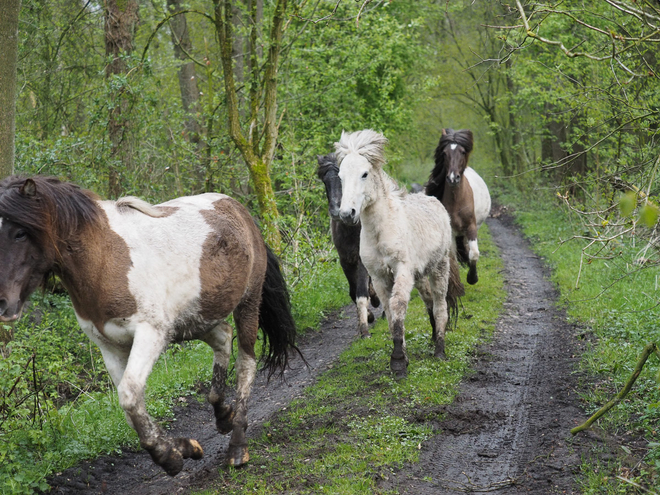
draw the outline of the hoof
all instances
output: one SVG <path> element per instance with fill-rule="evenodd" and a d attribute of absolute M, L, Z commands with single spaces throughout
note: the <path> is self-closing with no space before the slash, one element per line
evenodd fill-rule
<path fill-rule="evenodd" d="M 368 315 L 367 319 L 368 323 L 373 323 L 375 319 L 374 315 L 373 315 L 372 311 L 368 310 Z"/>
<path fill-rule="evenodd" d="M 184 459 L 189 458 L 194 460 L 198 460 L 202 458 L 204 453 L 202 448 L 200 444 L 194 439 L 182 438 L 175 439 L 175 444 L 177 448 L 181 453 Z"/>
<path fill-rule="evenodd" d="M 231 406 L 227 406 L 227 411 L 220 417 L 216 417 L 216 426 L 218 431 L 222 434 L 227 434 L 233 431 L 233 425 L 234 411 Z"/>
<path fill-rule="evenodd" d="M 445 351 L 445 347 L 444 342 L 440 343 L 436 343 L 435 351 L 434 353 L 434 357 L 443 360 L 447 360 L 447 357 Z"/>
<path fill-rule="evenodd" d="M 471 285 L 473 285 L 477 283 L 478 281 L 478 276 L 476 271 L 475 269 L 474 274 L 471 269 L 468 273 L 467 278 L 467 282 Z"/>
<path fill-rule="evenodd" d="M 227 457 L 227 462 L 229 466 L 237 467 L 241 466 L 249 461 L 249 454 L 248 450 L 247 445 L 240 445 L 236 446 L 230 444 Z"/>
<path fill-rule="evenodd" d="M 371 334 L 367 331 L 362 333 L 361 332 L 360 337 L 363 339 L 369 339 L 371 338 Z"/>
<path fill-rule="evenodd" d="M 168 450 L 167 455 L 164 461 L 158 463 L 165 471 L 169 476 L 175 476 L 182 470 L 183 466 L 183 457 L 181 452 L 176 448 L 172 447 L 172 448 Z"/>
<path fill-rule="evenodd" d="M 390 368 L 394 375 L 396 379 L 401 379 L 407 377 L 407 361 L 404 359 L 397 359 L 391 358 L 390 363 Z"/>

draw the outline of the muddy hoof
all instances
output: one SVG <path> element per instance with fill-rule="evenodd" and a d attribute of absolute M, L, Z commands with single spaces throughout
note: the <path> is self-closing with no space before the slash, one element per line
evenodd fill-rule
<path fill-rule="evenodd" d="M 165 471 L 169 476 L 175 476 L 182 470 L 183 466 L 183 457 L 180 451 L 175 448 L 169 449 L 166 457 L 164 461 L 158 463 Z"/>
<path fill-rule="evenodd" d="M 200 444 L 194 439 L 182 438 L 176 438 L 174 441 L 177 448 L 181 453 L 184 459 L 189 458 L 194 460 L 198 460 L 202 458 L 204 453 L 202 448 Z"/>
<path fill-rule="evenodd" d="M 370 324 L 374 322 L 375 318 L 371 310 L 368 310 L 368 317 L 367 319 Z"/>
<path fill-rule="evenodd" d="M 233 425 L 234 411 L 231 406 L 227 406 L 227 411 L 221 416 L 216 418 L 216 426 L 218 431 L 222 434 L 227 434 L 233 431 Z"/>
<path fill-rule="evenodd" d="M 394 375 L 396 379 L 401 379 L 407 377 L 407 363 L 405 359 L 397 359 L 391 358 L 390 363 L 390 368 Z"/>
<path fill-rule="evenodd" d="M 478 281 L 478 276 L 476 270 L 474 273 L 471 271 L 469 271 L 467 277 L 467 282 L 471 285 L 473 285 L 477 283 Z"/>
<path fill-rule="evenodd" d="M 371 334 L 367 331 L 361 333 L 360 336 L 363 339 L 367 339 L 371 338 Z"/>
<path fill-rule="evenodd" d="M 227 462 L 229 466 L 237 467 L 241 466 L 249 461 L 249 454 L 248 450 L 247 445 L 231 445 L 230 443 L 227 458 Z"/>

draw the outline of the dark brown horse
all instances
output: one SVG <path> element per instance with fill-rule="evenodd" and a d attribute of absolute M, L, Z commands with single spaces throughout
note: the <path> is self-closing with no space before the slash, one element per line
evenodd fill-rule
<path fill-rule="evenodd" d="M 359 256 L 361 227 L 359 223 L 355 225 L 347 225 L 339 220 L 339 209 L 342 195 L 341 182 L 338 176 L 339 169 L 334 152 L 327 155 L 317 155 L 318 163 L 317 176 L 324 182 L 328 203 L 328 208 L 331 219 L 331 235 L 339 256 L 341 266 L 349 284 L 349 293 L 351 298 L 356 305 L 358 317 L 358 334 L 364 338 L 369 338 L 368 323 L 374 322 L 374 315 L 368 308 L 369 299 L 374 307 L 378 307 L 380 302 L 373 288 L 370 277 Z"/>
<path fill-rule="evenodd" d="M 288 294 L 277 259 L 265 244 L 250 214 L 239 202 L 219 193 L 180 198 L 155 206 L 133 197 L 101 202 L 93 193 L 53 178 L 11 176 L 0 182 L 0 321 L 9 322 L 19 318 L 26 299 L 53 272 L 59 276 L 69 293 L 81 328 L 100 349 L 128 421 L 155 462 L 173 477 L 182 469 L 184 458 L 200 459 L 204 451 L 195 439 L 169 437 L 146 412 L 144 394 L 147 378 L 159 356 L 171 342 L 198 339 L 207 343 L 214 351 L 213 377 L 208 399 L 213 406 L 218 430 L 222 433 L 232 432 L 228 453 L 228 464 L 237 466 L 249 461 L 246 436 L 248 396 L 256 373 L 255 343 L 259 326 L 264 332 L 265 365 L 271 373 L 285 368 L 290 350 L 294 348 L 295 324 L 290 311 Z M 225 403 L 225 383 L 232 346 L 233 329 L 225 320 L 233 312 L 239 346 L 236 361 L 237 392 L 234 406 Z"/>
<path fill-rule="evenodd" d="M 468 129 L 456 131 L 449 129 L 442 129 L 442 135 L 435 151 L 435 166 L 425 187 L 427 195 L 434 196 L 442 202 L 450 216 L 452 230 L 454 234 L 459 261 L 470 264 L 466 282 L 473 284 L 478 282 L 477 263 L 479 256 L 477 233 L 479 227 L 489 215 L 491 204 L 488 188 L 483 180 L 468 164 L 469 156 L 473 148 L 473 133 Z"/>

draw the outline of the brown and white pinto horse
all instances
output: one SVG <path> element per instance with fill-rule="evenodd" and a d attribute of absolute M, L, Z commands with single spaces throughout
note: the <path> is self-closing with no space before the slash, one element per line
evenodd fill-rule
<path fill-rule="evenodd" d="M 19 318 L 25 301 L 52 271 L 59 276 L 69 293 L 81 328 L 100 349 L 129 424 L 136 430 L 142 446 L 169 475 L 175 476 L 182 468 L 184 458 L 200 459 L 204 452 L 196 439 L 170 438 L 146 412 L 144 394 L 146 380 L 159 356 L 171 342 L 198 339 L 207 343 L 214 351 L 213 378 L 208 400 L 213 405 L 218 431 L 232 434 L 228 451 L 228 464 L 238 466 L 249 460 L 246 437 L 248 396 L 256 373 L 255 343 L 259 326 L 265 337 L 265 364 L 271 373 L 286 366 L 290 350 L 294 348 L 295 324 L 291 316 L 288 294 L 277 260 L 263 240 L 250 214 L 240 203 L 223 194 L 209 194 L 175 199 L 157 206 L 129 197 L 114 201 L 101 201 L 92 193 L 53 178 L 11 176 L 0 183 L 0 321 L 9 322 Z M 237 326 L 238 350 L 236 363 L 237 389 L 235 405 L 225 404 L 225 384 L 234 330 L 225 320 L 232 312 Z"/>
<path fill-rule="evenodd" d="M 469 156 L 473 148 L 473 133 L 468 129 L 456 131 L 449 129 L 442 129 L 442 135 L 435 151 L 435 166 L 425 187 L 426 194 L 437 198 L 442 202 L 450 216 L 452 230 L 456 241 L 456 248 L 459 261 L 470 264 L 466 282 L 473 284 L 478 282 L 477 265 L 479 254 L 477 236 L 478 229 L 490 214 L 491 200 L 487 185 L 483 180 L 468 164 Z"/>

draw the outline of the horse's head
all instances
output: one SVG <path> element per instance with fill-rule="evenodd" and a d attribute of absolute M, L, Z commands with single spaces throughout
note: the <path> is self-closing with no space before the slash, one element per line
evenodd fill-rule
<path fill-rule="evenodd" d="M 80 239 L 83 226 L 97 223 L 100 218 L 94 195 L 88 191 L 83 191 L 75 184 L 60 182 L 57 178 L 36 176 L 32 178 L 10 176 L 0 182 L 0 321 L 13 321 L 19 318 L 24 304 L 31 293 L 41 284 L 62 259 L 62 252 L 71 247 L 71 242 Z"/>
<path fill-rule="evenodd" d="M 471 131 L 466 129 L 457 131 L 450 129 L 443 129 L 441 138 L 435 154 L 436 163 L 444 163 L 444 167 L 446 171 L 445 180 L 449 186 L 454 187 L 459 185 L 464 172 L 468 164 L 469 155 L 473 148 L 473 136 Z"/>
<path fill-rule="evenodd" d="M 325 186 L 328 203 L 329 213 L 332 219 L 339 220 L 339 213 L 342 196 L 342 190 L 341 181 L 338 174 L 339 170 L 335 154 L 333 153 L 324 156 L 322 155 L 317 155 L 318 163 L 317 175 L 323 182 Z"/>
<path fill-rule="evenodd" d="M 53 265 L 54 259 L 47 260 L 44 254 L 43 241 L 45 233 L 35 226 L 39 219 L 35 214 L 39 205 L 35 182 L 31 179 L 11 177 L 0 182 L 0 268 L 0 322 L 12 322 L 20 317 L 24 303 L 32 292 L 42 283 Z"/>
<path fill-rule="evenodd" d="M 335 144 L 337 152 L 337 158 L 340 163 L 339 175 L 342 187 L 342 196 L 340 210 L 340 217 L 343 222 L 350 225 L 356 225 L 360 219 L 360 215 L 365 207 L 369 206 L 378 193 L 380 171 L 384 162 L 384 152 L 383 147 L 388 141 L 383 135 L 372 130 L 364 130 L 348 134 L 343 132 L 340 141 Z"/>

